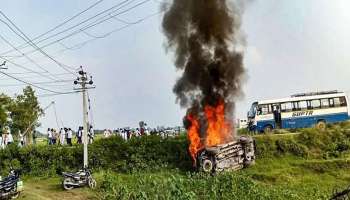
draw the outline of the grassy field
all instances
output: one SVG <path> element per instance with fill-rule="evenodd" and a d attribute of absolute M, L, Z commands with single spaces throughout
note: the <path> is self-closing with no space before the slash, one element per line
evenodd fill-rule
<path fill-rule="evenodd" d="M 61 178 L 59 177 L 42 178 L 28 177 L 23 177 L 24 185 L 24 190 L 21 195 L 19 199 L 28 200 L 82 200 L 97 199 L 95 191 L 92 191 L 87 188 L 81 188 L 69 191 L 64 191 L 61 185 Z"/>
<path fill-rule="evenodd" d="M 98 188 L 94 190 L 86 188 L 81 188 L 70 191 L 63 191 L 61 184 L 61 178 L 57 176 L 49 178 L 30 177 L 24 176 L 25 190 L 20 198 L 25 200 L 68 199 L 102 199 L 106 200 L 125 199 L 245 199 L 329 199 L 334 190 L 341 190 L 347 188 L 350 184 L 350 145 L 349 140 L 350 136 L 349 125 L 329 127 L 327 132 L 323 133 L 312 130 L 306 130 L 254 136 L 257 140 L 259 156 L 254 166 L 235 172 L 225 172 L 214 176 L 200 173 L 182 168 L 163 166 L 146 171 L 138 170 L 126 172 L 110 169 L 102 169 L 95 171 L 94 175 L 98 183 Z M 142 162 L 142 158 L 136 158 L 136 162 Z M 269 149 L 270 144 L 274 146 Z"/>
<path fill-rule="evenodd" d="M 61 184 L 61 177 L 47 178 L 42 178 L 24 177 L 25 189 L 20 199 L 31 200 L 45 200 L 52 199 L 63 200 L 70 199 L 74 200 L 93 199 L 138 199 L 143 192 L 147 193 L 146 199 L 165 199 L 174 193 L 183 193 L 178 195 L 179 199 L 213 199 L 213 189 L 222 185 L 227 187 L 227 183 L 220 183 L 221 176 L 227 177 L 233 180 L 231 184 L 238 185 L 249 185 L 241 190 L 246 194 L 236 194 L 241 199 L 256 199 L 257 196 L 261 199 L 269 199 L 270 195 L 274 195 L 273 199 L 328 199 L 332 193 L 334 189 L 343 189 L 350 185 L 350 161 L 348 158 L 324 160 L 313 159 L 307 160 L 291 156 L 277 158 L 266 158 L 258 160 L 254 166 L 237 172 L 229 172 L 216 176 L 220 177 L 213 182 L 207 179 L 214 179 L 213 177 L 201 174 L 185 172 L 180 170 L 172 169 L 166 169 L 148 173 L 137 172 L 128 174 L 112 172 L 103 172 L 94 173 L 99 185 L 99 189 L 91 190 L 87 188 L 82 188 L 69 191 L 63 191 Z M 162 193 L 170 192 L 169 196 L 156 196 L 160 189 Z M 108 188 L 106 193 L 101 192 L 106 188 L 106 183 Z M 103 196 L 108 194 L 113 196 Z M 113 190 L 115 194 L 111 193 Z"/>

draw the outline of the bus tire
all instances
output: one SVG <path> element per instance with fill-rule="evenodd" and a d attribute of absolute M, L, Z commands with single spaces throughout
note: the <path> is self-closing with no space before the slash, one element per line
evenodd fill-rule
<path fill-rule="evenodd" d="M 316 128 L 319 130 L 324 131 L 326 128 L 326 122 L 323 120 L 319 120 L 316 125 Z"/>
<path fill-rule="evenodd" d="M 264 128 L 264 133 L 267 134 L 272 132 L 272 128 L 273 129 L 271 125 L 266 125 Z"/>

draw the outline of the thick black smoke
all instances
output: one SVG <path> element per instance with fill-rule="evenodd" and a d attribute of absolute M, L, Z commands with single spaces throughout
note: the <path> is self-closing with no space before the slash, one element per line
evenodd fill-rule
<path fill-rule="evenodd" d="M 175 55 L 175 64 L 177 68 L 183 71 L 182 75 L 177 81 L 173 89 L 181 106 L 187 108 L 189 112 L 194 114 L 199 117 L 203 116 L 203 110 L 205 105 L 209 105 L 216 106 L 220 100 L 225 102 L 225 112 L 227 117 L 232 119 L 234 110 L 235 101 L 241 93 L 241 80 L 244 73 L 243 60 L 243 55 L 238 49 L 243 43 L 240 32 L 241 18 L 241 12 L 237 3 L 225 0 L 174 0 L 170 3 L 164 4 L 165 13 L 162 24 L 164 32 L 167 38 L 167 45 L 168 49 L 173 50 Z M 201 126 L 205 126 L 205 119 Z"/>

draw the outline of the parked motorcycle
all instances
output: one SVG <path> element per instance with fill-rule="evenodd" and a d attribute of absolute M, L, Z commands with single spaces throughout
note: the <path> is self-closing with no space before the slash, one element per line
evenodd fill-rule
<path fill-rule="evenodd" d="M 63 172 L 63 180 L 62 184 L 64 189 L 66 190 L 70 190 L 76 187 L 80 187 L 88 185 L 91 188 L 95 188 L 96 186 L 96 182 L 94 178 L 93 180 L 92 174 L 90 169 L 85 168 L 75 173 L 65 172 Z"/>
<path fill-rule="evenodd" d="M 0 200 L 7 199 L 14 199 L 18 197 L 23 190 L 23 183 L 20 178 L 19 172 L 20 171 L 11 169 L 11 170 L 8 176 L 3 179 L 0 178 Z"/>

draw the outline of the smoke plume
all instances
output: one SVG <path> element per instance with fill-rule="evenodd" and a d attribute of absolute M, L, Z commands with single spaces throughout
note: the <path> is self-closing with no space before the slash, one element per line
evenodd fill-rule
<path fill-rule="evenodd" d="M 241 80 L 244 73 L 243 60 L 243 56 L 239 49 L 244 43 L 243 37 L 240 33 L 241 19 L 241 12 L 240 5 L 236 2 L 225 0 L 174 0 L 163 5 L 165 13 L 162 24 L 163 31 L 167 39 L 167 49 L 174 52 L 176 68 L 182 71 L 182 75 L 177 81 L 173 89 L 179 103 L 183 107 L 187 109 L 187 116 L 190 114 L 196 116 L 200 124 L 199 131 L 201 138 L 205 138 L 206 131 L 208 127 L 208 118 L 205 114 L 205 106 L 215 107 L 222 102 L 224 103 L 225 118 L 232 122 L 235 104 L 235 101 L 241 93 Z M 185 116 L 184 121 L 185 127 L 189 127 L 191 122 Z"/>

